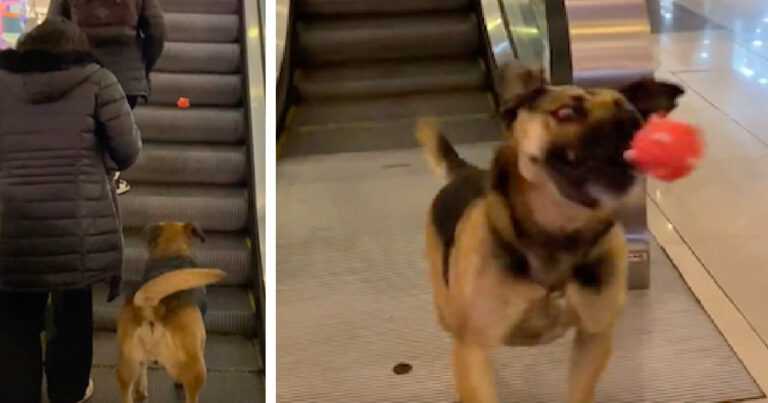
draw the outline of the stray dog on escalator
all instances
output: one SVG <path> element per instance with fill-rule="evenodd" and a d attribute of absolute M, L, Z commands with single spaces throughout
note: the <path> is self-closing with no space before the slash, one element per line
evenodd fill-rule
<path fill-rule="evenodd" d="M 426 228 L 426 248 L 438 321 L 454 340 L 453 360 L 455 383 L 461 403 L 499 403 L 490 354 L 498 346 L 533 346 L 549 343 L 563 336 L 571 327 L 575 329 L 568 392 L 568 403 L 594 403 L 597 382 L 611 357 L 613 329 L 625 303 L 627 286 L 627 249 L 623 230 L 616 213 L 636 181 L 636 174 L 623 157 L 636 131 L 651 114 L 672 111 L 683 91 L 679 86 L 650 79 L 640 80 L 619 90 L 545 86 L 540 74 L 524 69 L 506 68 L 500 89 L 506 133 L 489 170 L 477 168 L 460 157 L 432 120 L 419 121 L 416 134 L 434 171 L 449 181 L 433 200 Z"/>
<path fill-rule="evenodd" d="M 147 369 L 149 364 L 155 362 L 160 364 L 174 380 L 183 385 L 186 396 L 186 403 L 198 403 L 200 392 L 206 380 L 207 372 L 204 356 L 206 339 L 204 319 L 207 306 L 204 287 L 224 279 L 225 274 L 222 270 L 200 268 L 192 256 L 193 237 L 205 242 L 205 235 L 197 225 L 187 223 L 169 222 L 156 224 L 147 228 L 149 256 L 144 276 L 144 281 L 138 290 L 127 298 L 118 319 L 118 332 L 119 354 L 117 377 L 121 390 L 123 403 L 132 403 L 136 400 L 142 401 L 148 397 Z"/>

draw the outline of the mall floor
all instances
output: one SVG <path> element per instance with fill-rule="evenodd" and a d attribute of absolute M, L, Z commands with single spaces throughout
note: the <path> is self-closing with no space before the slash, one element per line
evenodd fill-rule
<path fill-rule="evenodd" d="M 651 2 L 659 68 L 657 76 L 683 84 L 688 91 L 674 116 L 696 124 L 701 128 L 707 143 L 707 155 L 698 170 L 687 179 L 671 184 L 652 182 L 648 188 L 649 220 L 652 232 L 669 254 L 698 298 L 762 388 L 768 391 L 768 316 L 766 312 L 768 296 L 768 231 L 768 107 L 768 0 L 662 0 Z"/>

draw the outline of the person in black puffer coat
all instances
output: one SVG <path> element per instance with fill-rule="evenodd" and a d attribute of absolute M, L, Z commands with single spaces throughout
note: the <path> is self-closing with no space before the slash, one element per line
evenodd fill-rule
<path fill-rule="evenodd" d="M 159 0 L 51 0 L 48 12 L 48 17 L 61 17 L 76 22 L 86 33 L 90 40 L 93 52 L 101 63 L 116 75 L 127 96 L 132 109 L 142 100 L 147 100 L 151 91 L 150 74 L 163 53 L 166 39 L 166 27 L 164 15 Z M 114 172 L 114 167 L 110 167 L 120 195 L 129 191 L 131 187 L 124 179 L 120 179 L 119 172 Z M 118 25 L 100 27 L 99 22 L 100 16 L 107 22 Z M 78 13 L 83 7 L 94 12 Z M 130 18 L 130 22 L 116 23 Z M 99 25 L 94 28 L 89 24 Z M 113 16 L 110 12 L 118 14 Z"/>
<path fill-rule="evenodd" d="M 49 19 L 22 38 L 17 49 L 0 52 L 0 163 L 0 400 L 9 403 L 35 403 L 41 401 L 42 356 L 40 338 L 49 297 L 53 307 L 54 336 L 48 336 L 45 361 L 49 400 L 53 403 L 77 403 L 94 391 L 90 375 L 93 354 L 92 285 L 109 281 L 113 292 L 117 290 L 122 266 L 123 241 L 115 197 L 105 164 L 107 158 L 125 170 L 138 159 L 142 145 L 140 135 L 124 92 L 113 74 L 98 64 L 90 52 L 88 40 L 76 25 L 63 19 Z"/>

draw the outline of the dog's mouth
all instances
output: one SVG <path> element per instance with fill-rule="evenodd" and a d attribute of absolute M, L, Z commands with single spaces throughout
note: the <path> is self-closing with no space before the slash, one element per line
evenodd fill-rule
<path fill-rule="evenodd" d="M 557 163 L 549 163 L 548 166 L 549 175 L 552 179 L 559 192 L 562 196 L 570 201 L 587 208 L 594 209 L 599 206 L 599 201 L 596 196 L 592 195 L 589 191 L 587 186 L 588 180 L 580 175 L 571 168 L 563 164 Z"/>
<path fill-rule="evenodd" d="M 546 155 L 546 168 L 555 185 L 562 196 L 575 203 L 590 209 L 594 209 L 600 206 L 602 200 L 609 198 L 619 199 L 627 194 L 635 183 L 636 175 L 633 168 L 624 158 L 624 153 L 629 147 L 635 132 L 639 129 L 642 122 L 634 116 L 622 116 L 621 118 L 609 120 L 589 127 L 575 144 L 551 145 Z"/>

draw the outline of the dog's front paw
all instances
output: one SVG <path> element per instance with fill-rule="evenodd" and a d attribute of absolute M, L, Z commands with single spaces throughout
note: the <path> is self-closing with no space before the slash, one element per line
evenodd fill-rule
<path fill-rule="evenodd" d="M 134 399 L 139 402 L 145 401 L 150 397 L 146 388 L 140 388 L 138 387 L 134 389 Z"/>

